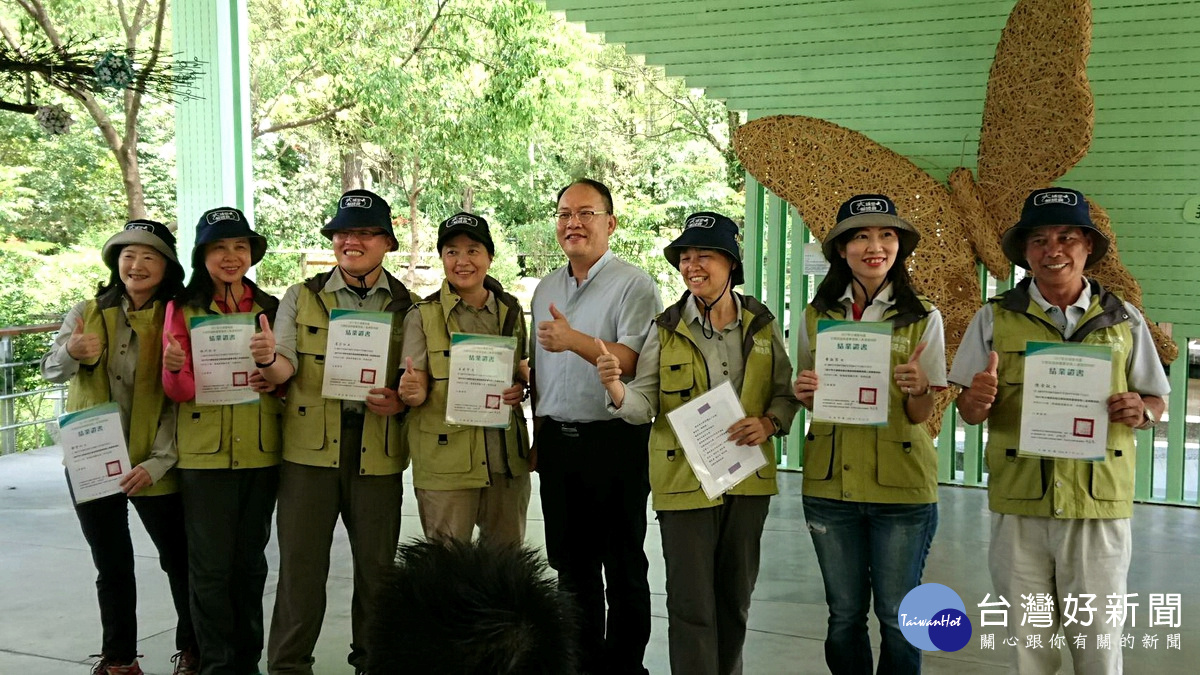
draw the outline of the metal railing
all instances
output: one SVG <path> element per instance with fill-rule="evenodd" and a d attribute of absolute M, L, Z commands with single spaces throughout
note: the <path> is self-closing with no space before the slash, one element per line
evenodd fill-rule
<path fill-rule="evenodd" d="M 22 335 L 47 334 L 58 330 L 60 323 L 48 323 L 31 326 L 16 326 L 0 328 L 0 454 L 9 454 L 20 450 L 18 442 L 18 429 L 55 422 L 61 413 L 67 385 L 54 385 L 38 379 L 41 386 L 23 390 L 18 380 L 18 370 L 38 365 L 38 360 L 14 361 L 14 339 Z M 40 397 L 37 401 L 38 405 L 28 408 L 25 415 L 21 415 L 19 401 Z M 45 417 L 43 404 L 47 396 L 53 400 L 53 414 Z"/>

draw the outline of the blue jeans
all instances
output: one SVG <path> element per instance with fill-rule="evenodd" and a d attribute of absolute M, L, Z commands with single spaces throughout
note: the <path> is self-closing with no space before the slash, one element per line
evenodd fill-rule
<path fill-rule="evenodd" d="M 825 648 L 826 662 L 832 673 L 863 675 L 872 672 L 872 655 L 867 625 L 867 614 L 873 593 L 875 613 L 881 626 L 882 640 L 878 674 L 920 673 L 921 651 L 906 640 L 898 625 L 898 609 L 905 595 L 920 583 L 924 565 L 938 522 L 937 504 L 894 504 L 849 502 L 804 496 L 803 501 L 806 519 L 821 570 L 830 612 Z"/>

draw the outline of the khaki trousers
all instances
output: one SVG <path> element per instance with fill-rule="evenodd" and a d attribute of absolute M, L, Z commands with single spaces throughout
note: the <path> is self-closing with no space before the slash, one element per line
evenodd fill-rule
<path fill-rule="evenodd" d="M 432 490 L 419 488 L 415 490 L 421 523 L 426 539 L 450 538 L 470 542 L 476 525 L 480 530 L 480 538 L 502 544 L 520 544 L 524 542 L 527 510 L 530 498 L 531 482 L 529 475 L 509 478 L 502 474 L 492 473 L 488 487 L 456 490 Z"/>
<path fill-rule="evenodd" d="M 1114 675 L 1122 672 L 1121 634 L 1125 628 L 1107 623 L 1107 595 L 1124 595 L 1131 554 L 1130 519 L 1060 519 L 992 513 L 989 567 L 996 593 L 1008 600 L 1007 617 L 1008 632 L 1019 644 L 1010 648 L 1010 672 L 1032 675 L 1047 675 L 1059 672 L 1062 660 L 1060 650 L 1051 646 L 1051 638 L 1062 630 L 1077 675 Z M 1022 607 L 1036 593 L 1048 594 L 1054 599 L 1048 625 L 1021 624 L 1025 613 Z M 1090 625 L 1081 625 L 1089 619 L 1088 613 L 1065 606 L 1065 598 L 1070 594 L 1077 598 L 1084 594 L 1096 596 L 1089 605 L 1097 610 L 1090 615 Z M 1109 634 L 1110 648 L 1097 648 L 1097 635 Z M 1027 647 L 1032 636 L 1040 636 L 1041 648 Z M 1084 635 L 1085 647 L 1075 647 L 1076 635 Z M 1088 603 L 1085 599 L 1079 599 L 1078 607 Z M 1075 620 L 1067 624 L 1073 612 Z"/>

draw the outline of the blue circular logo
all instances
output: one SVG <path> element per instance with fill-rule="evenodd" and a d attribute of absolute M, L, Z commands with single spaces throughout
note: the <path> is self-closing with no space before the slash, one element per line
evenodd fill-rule
<path fill-rule="evenodd" d="M 959 651 L 971 640 L 972 627 L 963 602 L 956 592 L 943 584 L 927 583 L 912 589 L 904 598 L 899 608 L 898 619 L 902 633 L 909 642 L 923 651 Z"/>

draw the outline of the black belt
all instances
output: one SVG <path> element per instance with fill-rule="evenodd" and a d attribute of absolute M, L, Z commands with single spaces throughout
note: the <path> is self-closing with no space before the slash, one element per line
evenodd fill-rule
<path fill-rule="evenodd" d="M 579 437 L 581 433 L 598 431 L 621 426 L 629 426 L 624 420 L 617 419 L 586 422 L 564 422 L 556 420 L 552 418 L 547 418 L 545 423 L 558 427 L 561 436 L 574 438 Z"/>

